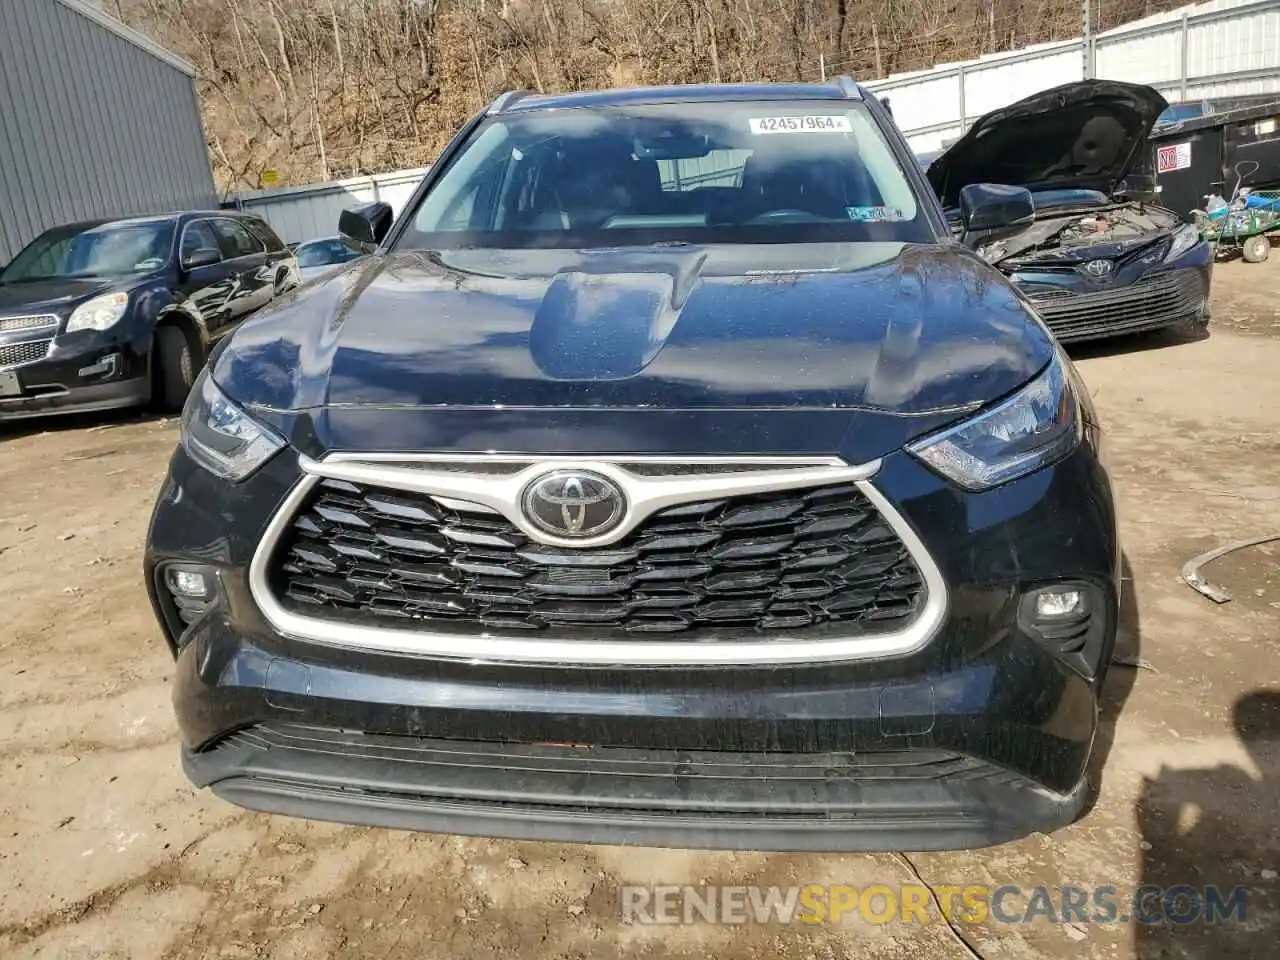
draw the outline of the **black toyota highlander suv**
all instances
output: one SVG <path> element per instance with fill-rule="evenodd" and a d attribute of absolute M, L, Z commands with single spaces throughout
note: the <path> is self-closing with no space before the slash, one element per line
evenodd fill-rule
<path fill-rule="evenodd" d="M 556 95 L 505 94 L 459 131 L 398 219 L 378 203 L 343 213 L 340 229 L 365 256 L 231 334 L 195 386 L 148 535 L 145 581 L 178 665 L 175 695 L 187 775 L 233 803 L 284 814 L 452 833 L 578 841 L 762 849 L 921 849 L 982 845 L 1064 825 L 1082 811 L 1099 691 L 1116 631 L 1119 579 L 1112 497 L 1088 393 L 1028 302 L 998 271 L 953 241 L 941 209 L 884 108 L 848 79 L 824 85 L 697 86 Z M 1024 188 L 974 184 L 960 198 L 970 232 L 1026 223 L 1033 203 Z"/>

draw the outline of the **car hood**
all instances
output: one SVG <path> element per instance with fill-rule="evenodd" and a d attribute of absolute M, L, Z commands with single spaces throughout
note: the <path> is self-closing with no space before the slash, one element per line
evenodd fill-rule
<path fill-rule="evenodd" d="M 276 421 L 302 448 L 417 449 L 478 443 L 492 449 L 528 443 L 571 445 L 586 436 L 515 440 L 489 433 L 444 434 L 430 425 L 584 420 L 604 424 L 603 435 L 589 438 L 599 451 L 649 442 L 618 426 L 683 413 L 689 430 L 739 423 L 760 442 L 791 447 L 817 441 L 803 434 L 821 419 L 835 440 L 846 431 L 851 409 L 874 415 L 863 421 L 869 437 L 892 416 L 913 419 L 917 432 L 1007 393 L 1034 375 L 1052 356 L 1049 336 L 1003 276 L 960 247 L 859 243 L 584 250 L 411 252 L 363 260 L 303 291 L 279 309 L 244 323 L 217 357 L 212 376 L 233 399 Z M 708 441 L 734 448 L 742 442 L 723 432 Z M 767 410 L 790 415 L 765 423 Z"/>
<path fill-rule="evenodd" d="M 114 285 L 111 281 L 98 278 L 70 279 L 0 284 L 0 314 L 11 315 L 34 313 L 62 313 L 84 301 L 109 290 Z"/>
<path fill-rule="evenodd" d="M 1113 193 L 1134 166 L 1151 127 L 1168 104 L 1158 92 L 1148 86 L 1110 81 L 1091 80 L 1071 83 L 1038 93 L 977 119 L 964 136 L 933 161 L 926 174 L 945 207 L 958 205 L 960 190 L 967 184 L 985 182 L 1023 186 L 1033 189 L 1083 188 Z"/>

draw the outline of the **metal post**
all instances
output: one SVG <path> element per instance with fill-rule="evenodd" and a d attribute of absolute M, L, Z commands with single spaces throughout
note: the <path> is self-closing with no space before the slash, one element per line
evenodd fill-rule
<path fill-rule="evenodd" d="M 1082 37 L 1081 41 L 1082 53 L 1082 73 L 1084 79 L 1092 79 L 1094 71 L 1092 59 L 1091 0 L 1082 0 Z"/>
<path fill-rule="evenodd" d="M 959 63 L 957 70 L 958 92 L 958 99 L 960 124 L 962 135 L 967 125 L 966 108 L 966 77 L 964 63 Z"/>
<path fill-rule="evenodd" d="M 1180 101 L 1185 102 L 1188 97 L 1189 58 L 1188 41 L 1188 33 L 1189 27 L 1187 10 L 1184 9 L 1181 16 L 1181 61 L 1180 84 Z"/>

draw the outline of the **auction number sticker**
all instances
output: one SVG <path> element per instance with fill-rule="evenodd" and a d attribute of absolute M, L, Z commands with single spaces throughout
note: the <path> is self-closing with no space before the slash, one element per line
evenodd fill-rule
<path fill-rule="evenodd" d="M 757 135 L 799 133 L 851 133 L 852 129 L 848 116 L 830 115 L 803 115 L 795 116 L 751 117 L 749 121 L 751 133 Z"/>

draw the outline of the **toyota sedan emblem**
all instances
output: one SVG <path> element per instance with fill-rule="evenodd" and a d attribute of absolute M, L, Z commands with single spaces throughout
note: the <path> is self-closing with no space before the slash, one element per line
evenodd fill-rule
<path fill-rule="evenodd" d="M 523 511 L 530 523 L 538 529 L 558 538 L 579 539 L 599 536 L 617 527 L 626 512 L 626 500 L 619 487 L 602 474 L 575 470 L 561 470 L 546 474 L 533 481 L 526 489 L 523 498 Z"/>
<path fill-rule="evenodd" d="M 1085 267 L 1088 274 L 1095 279 L 1100 279 L 1109 275 L 1113 268 L 1112 261 L 1104 259 L 1096 259 L 1088 262 Z"/>

